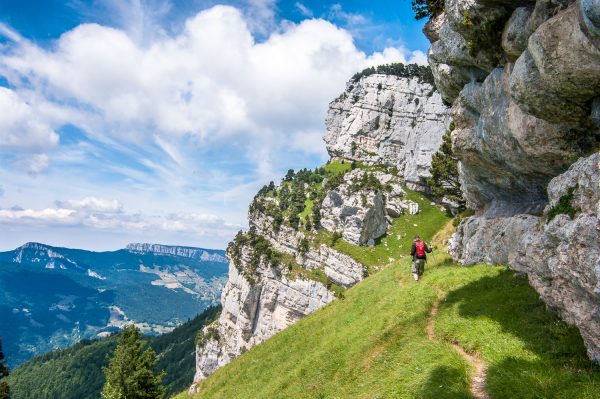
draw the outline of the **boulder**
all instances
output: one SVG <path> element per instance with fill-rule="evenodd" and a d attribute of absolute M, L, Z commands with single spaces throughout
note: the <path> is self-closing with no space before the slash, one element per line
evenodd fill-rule
<path fill-rule="evenodd" d="M 354 191 L 353 181 L 360 180 L 365 172 L 360 170 L 355 170 L 345 175 L 344 182 L 337 188 L 328 192 L 322 204 L 321 211 L 321 225 L 331 232 L 341 232 L 345 241 L 357 245 L 367 245 L 369 241 L 378 238 L 386 233 L 388 227 L 388 223 L 385 217 L 385 210 L 383 200 L 383 193 L 379 190 L 374 190 L 367 188 Z"/>

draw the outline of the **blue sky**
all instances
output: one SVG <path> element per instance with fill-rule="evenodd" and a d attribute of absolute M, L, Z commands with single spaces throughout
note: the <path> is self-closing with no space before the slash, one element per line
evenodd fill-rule
<path fill-rule="evenodd" d="M 389 62 L 424 62 L 428 43 L 421 31 L 423 22 L 414 20 L 409 1 L 349 1 L 337 2 L 254 0 L 221 2 L 170 0 L 70 0 L 5 0 L 0 3 L 0 250 L 11 249 L 29 240 L 57 245 L 103 250 L 119 248 L 132 241 L 140 241 L 223 248 L 237 230 L 246 226 L 246 207 L 257 189 L 270 180 L 278 180 L 288 168 L 316 167 L 328 159 L 322 139 L 327 104 L 341 92 L 351 74 L 367 66 Z"/>

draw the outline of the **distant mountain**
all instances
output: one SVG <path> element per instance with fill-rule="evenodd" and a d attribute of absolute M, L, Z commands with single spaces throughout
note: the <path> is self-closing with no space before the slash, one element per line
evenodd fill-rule
<path fill-rule="evenodd" d="M 115 349 L 119 336 L 114 334 L 100 340 L 83 340 L 73 346 L 36 357 L 13 370 L 9 378 L 12 399 L 95 399 L 100 397 L 100 392 L 105 381 L 101 366 L 107 365 L 106 356 Z M 184 390 L 191 384 L 195 368 L 195 336 L 202 327 L 217 317 L 219 308 L 209 308 L 202 314 L 178 327 L 171 332 L 158 336 L 146 336 L 145 341 L 154 349 L 158 356 L 157 370 L 166 370 L 166 376 L 163 382 L 167 389 L 167 395 Z"/>
<path fill-rule="evenodd" d="M 221 250 L 148 244 L 130 244 L 123 250 L 100 252 L 54 247 L 39 243 L 28 243 L 12 251 L 0 252 L 0 334 L 9 365 L 13 367 L 37 355 L 73 344 L 81 339 L 103 337 L 129 323 L 134 323 L 146 334 L 158 334 L 167 332 L 219 301 L 228 270 L 226 254 Z"/>

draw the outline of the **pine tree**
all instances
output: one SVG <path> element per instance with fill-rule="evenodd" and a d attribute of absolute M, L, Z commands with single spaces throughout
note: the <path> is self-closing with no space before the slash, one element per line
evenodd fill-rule
<path fill-rule="evenodd" d="M 440 199 L 445 197 L 450 200 L 458 203 L 462 209 L 465 203 L 460 186 L 458 170 L 458 158 L 453 153 L 451 139 L 451 131 L 454 129 L 452 123 L 450 127 L 443 136 L 443 141 L 437 152 L 433 155 L 430 170 L 431 176 L 427 181 L 432 191 L 434 196 Z"/>
<path fill-rule="evenodd" d="M 4 379 L 9 375 L 9 371 L 5 363 L 4 355 L 2 351 L 2 341 L 0 337 L 0 399 L 10 399 L 10 392 L 8 384 Z"/>
<path fill-rule="evenodd" d="M 428 17 L 428 18 L 432 18 L 440 14 L 444 11 L 445 4 L 445 0 L 413 0 L 411 4 L 412 4 L 412 8 L 415 13 L 415 19 L 419 20 L 420 19 Z"/>
<path fill-rule="evenodd" d="M 163 399 L 165 391 L 161 383 L 164 373 L 155 374 L 153 370 L 157 361 L 155 352 L 149 348 L 142 352 L 142 344 L 141 335 L 135 327 L 131 326 L 123 330 L 118 344 L 109 362 L 108 368 L 103 368 L 106 379 L 101 395 L 103 399 Z"/>

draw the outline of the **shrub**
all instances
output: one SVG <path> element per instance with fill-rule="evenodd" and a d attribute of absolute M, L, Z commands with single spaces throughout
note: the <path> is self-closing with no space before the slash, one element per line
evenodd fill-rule
<path fill-rule="evenodd" d="M 571 203 L 573 199 L 575 190 L 577 189 L 577 186 L 568 189 L 567 194 L 563 195 L 559 200 L 556 206 L 550 209 L 547 215 L 547 223 L 554 219 L 557 215 L 562 214 L 566 214 L 572 219 L 574 218 L 575 214 L 581 211 L 579 208 L 574 208 Z"/>

